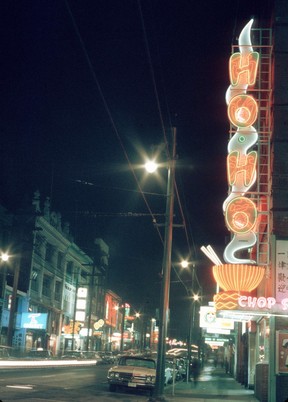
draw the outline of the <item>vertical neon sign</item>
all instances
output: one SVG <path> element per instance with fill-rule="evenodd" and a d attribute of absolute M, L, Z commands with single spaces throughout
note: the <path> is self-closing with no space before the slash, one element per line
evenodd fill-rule
<path fill-rule="evenodd" d="M 256 130 L 253 126 L 258 116 L 258 106 L 256 101 L 252 95 L 247 93 L 249 87 L 255 84 L 257 74 L 259 58 L 259 54 L 253 51 L 251 40 L 251 30 L 253 19 L 244 28 L 239 37 L 239 52 L 232 54 L 229 63 L 230 85 L 226 93 L 227 112 L 229 120 L 236 130 L 228 145 L 227 168 L 227 177 L 231 192 L 223 204 L 223 208 L 226 225 L 233 235 L 232 239 L 225 249 L 224 254 L 224 258 L 227 263 L 238 264 L 255 264 L 255 261 L 248 258 L 236 258 L 235 253 L 241 250 L 247 250 L 255 244 L 257 240 L 256 232 L 257 226 L 257 207 L 253 201 L 245 195 L 255 183 L 257 176 L 257 152 L 250 149 L 258 142 L 258 134 Z"/>

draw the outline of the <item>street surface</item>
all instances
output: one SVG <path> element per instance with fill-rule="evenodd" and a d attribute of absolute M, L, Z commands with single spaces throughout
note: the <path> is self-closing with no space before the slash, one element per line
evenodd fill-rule
<path fill-rule="evenodd" d="M 14 401 L 26 401 L 24 402 L 43 401 L 63 402 L 70 401 L 97 401 L 101 402 L 107 397 L 111 402 L 125 400 L 126 402 L 147 401 L 148 397 L 145 393 L 137 393 L 133 390 L 125 391 L 114 393 L 109 392 L 106 377 L 109 365 L 85 367 L 37 368 L 9 369 L 0 369 L 0 400 L 3 402 Z"/>
<path fill-rule="evenodd" d="M 77 401 L 82 402 L 148 402 L 148 393 L 142 393 L 133 389 L 125 391 L 109 392 L 106 377 L 109 365 L 101 365 L 97 366 L 94 364 L 89 366 L 42 367 L 0 368 L 0 402 L 46 402 L 50 401 L 59 402 Z M 198 383 L 182 381 L 176 383 L 174 388 L 172 384 L 165 387 L 165 396 L 169 402 L 203 402 L 208 400 L 212 402 L 233 401 L 259 402 L 254 396 L 254 391 L 246 389 L 238 383 L 222 369 L 207 365 L 200 374 Z"/>

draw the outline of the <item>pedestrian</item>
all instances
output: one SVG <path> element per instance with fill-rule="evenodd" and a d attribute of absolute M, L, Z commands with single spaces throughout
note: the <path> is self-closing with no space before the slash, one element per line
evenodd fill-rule
<path fill-rule="evenodd" d="M 229 363 L 227 357 L 225 357 L 225 364 L 224 362 L 225 366 L 225 371 L 227 375 L 229 371 Z"/>
<path fill-rule="evenodd" d="M 198 380 L 200 372 L 200 367 L 199 360 L 195 358 L 194 358 L 191 363 L 191 373 L 193 378 L 194 386 L 195 387 L 197 386 L 198 382 Z"/>

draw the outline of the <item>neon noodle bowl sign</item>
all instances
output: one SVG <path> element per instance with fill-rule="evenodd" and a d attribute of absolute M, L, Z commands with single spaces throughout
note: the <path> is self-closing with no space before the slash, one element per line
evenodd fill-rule
<path fill-rule="evenodd" d="M 259 54 L 254 52 L 251 44 L 250 33 L 253 19 L 244 28 L 239 37 L 239 52 L 234 53 L 230 58 L 229 67 L 230 85 L 226 93 L 227 112 L 230 123 L 235 127 L 236 131 L 230 140 L 228 145 L 227 168 L 227 179 L 231 190 L 229 195 L 223 204 L 223 209 L 226 226 L 233 235 L 232 239 L 225 249 L 224 254 L 224 258 L 227 263 L 238 264 L 255 264 L 255 261 L 249 258 L 241 259 L 236 257 L 235 253 L 243 249 L 247 249 L 255 245 L 257 238 L 255 233 L 257 228 L 257 208 L 254 202 L 245 195 L 255 183 L 257 176 L 257 152 L 250 149 L 258 142 L 258 134 L 253 125 L 257 119 L 258 115 L 258 106 L 256 101 L 252 95 L 247 93 L 248 88 L 254 85 L 256 80 L 259 58 Z"/>

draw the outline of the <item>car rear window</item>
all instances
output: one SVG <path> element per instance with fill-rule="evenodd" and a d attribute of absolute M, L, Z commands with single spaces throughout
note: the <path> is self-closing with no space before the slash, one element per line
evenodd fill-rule
<path fill-rule="evenodd" d="M 152 360 L 126 358 L 123 358 L 119 360 L 119 365 L 125 365 L 130 366 L 143 367 L 148 368 L 155 369 L 155 362 Z"/>

